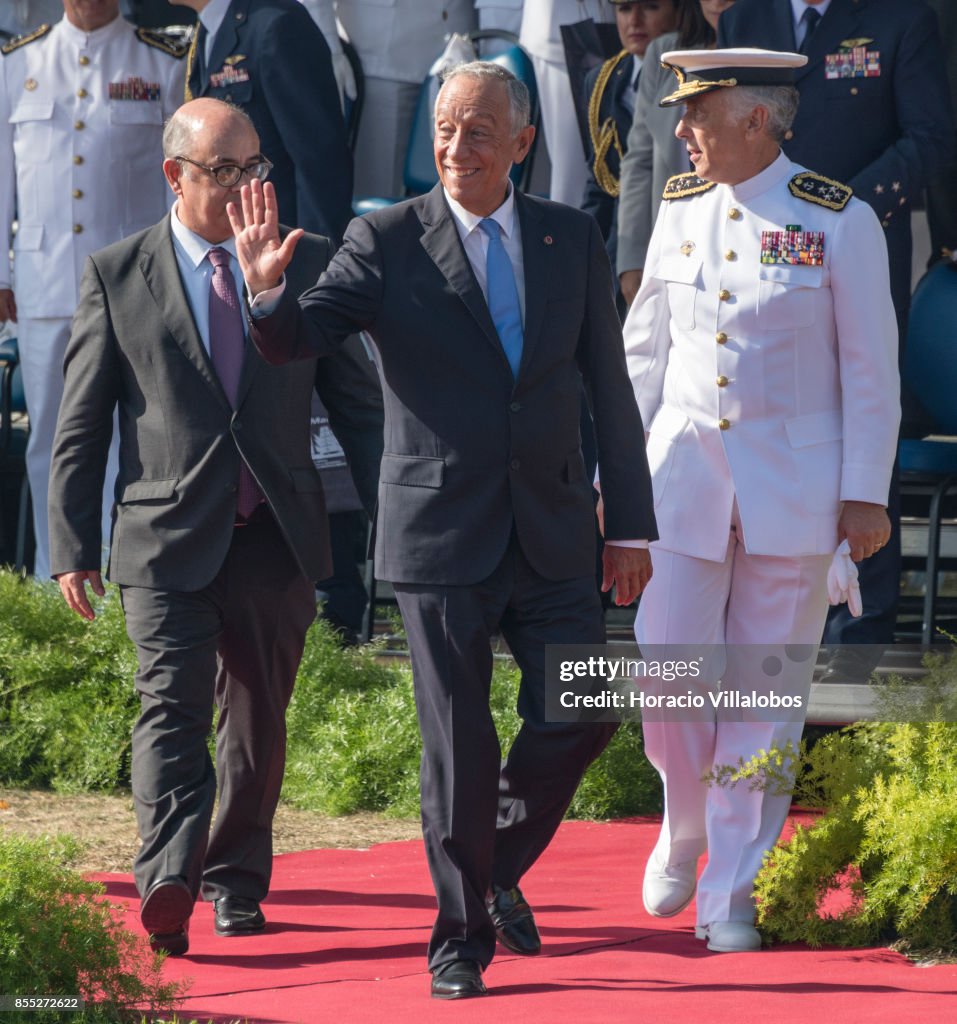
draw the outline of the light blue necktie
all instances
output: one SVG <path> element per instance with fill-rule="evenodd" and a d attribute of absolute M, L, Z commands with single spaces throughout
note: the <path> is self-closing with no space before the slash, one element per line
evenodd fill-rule
<path fill-rule="evenodd" d="M 485 218 L 478 225 L 488 238 L 487 262 L 486 267 L 487 277 L 488 307 L 505 354 L 514 375 L 517 379 L 521 358 L 523 345 L 523 329 L 520 302 L 512 265 L 501 238 L 501 226 L 492 218 Z"/>

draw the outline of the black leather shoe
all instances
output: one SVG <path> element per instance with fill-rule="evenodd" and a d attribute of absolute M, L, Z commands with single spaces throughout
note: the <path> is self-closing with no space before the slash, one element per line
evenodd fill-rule
<path fill-rule="evenodd" d="M 487 995 L 487 990 L 482 979 L 481 967 L 476 962 L 469 960 L 454 960 L 440 966 L 434 971 L 431 983 L 431 998 L 450 1000 L 468 998 Z"/>
<path fill-rule="evenodd" d="M 142 925 L 149 935 L 150 945 L 154 952 L 164 952 L 172 956 L 183 956 L 188 950 L 188 925 L 194 902 L 192 894 L 183 880 L 178 877 L 166 877 L 152 884 L 142 901 L 140 913 Z"/>
<path fill-rule="evenodd" d="M 263 931 L 266 923 L 258 901 L 248 898 L 236 896 L 227 896 L 214 900 L 214 927 L 216 934 L 227 937 L 232 936 L 255 934 Z"/>
<path fill-rule="evenodd" d="M 491 893 L 487 899 L 487 908 L 499 942 L 507 949 L 516 954 L 530 956 L 539 954 L 541 950 L 541 941 L 531 908 L 525 900 L 517 885 L 507 890 L 493 885 Z"/>

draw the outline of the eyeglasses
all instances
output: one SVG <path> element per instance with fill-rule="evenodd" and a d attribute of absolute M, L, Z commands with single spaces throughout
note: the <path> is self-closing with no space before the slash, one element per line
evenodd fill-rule
<path fill-rule="evenodd" d="M 260 154 L 253 162 L 244 167 L 230 163 L 208 166 L 182 156 L 176 156 L 175 160 L 193 165 L 211 175 L 220 187 L 229 188 L 235 186 L 244 175 L 248 175 L 250 179 L 255 178 L 261 181 L 265 181 L 273 165 L 268 159 Z"/>

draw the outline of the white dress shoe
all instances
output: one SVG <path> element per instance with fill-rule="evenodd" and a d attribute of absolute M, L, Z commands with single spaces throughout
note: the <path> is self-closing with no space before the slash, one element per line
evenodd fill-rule
<path fill-rule="evenodd" d="M 739 952 L 756 951 L 761 948 L 762 941 L 759 933 L 750 923 L 739 921 L 730 921 L 726 922 L 713 922 L 707 925 L 697 925 L 695 929 L 695 938 L 707 940 L 707 949 L 719 952 Z"/>
<path fill-rule="evenodd" d="M 689 861 L 673 865 L 659 864 L 653 854 L 646 865 L 642 893 L 644 907 L 649 914 L 656 917 L 671 917 L 676 915 L 688 906 L 695 894 L 697 879 L 697 861 Z"/>

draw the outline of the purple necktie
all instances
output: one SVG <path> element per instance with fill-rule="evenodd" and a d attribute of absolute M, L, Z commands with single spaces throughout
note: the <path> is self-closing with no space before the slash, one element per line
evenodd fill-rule
<path fill-rule="evenodd" d="M 243 364 L 245 342 L 241 309 L 234 278 L 229 266 L 230 255 L 223 247 L 213 247 L 206 253 L 213 268 L 209 293 L 209 328 L 210 356 L 231 406 L 236 409 L 240 377 Z M 241 459 L 237 498 L 237 512 L 247 518 L 264 498 L 246 462 Z"/>

